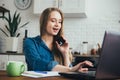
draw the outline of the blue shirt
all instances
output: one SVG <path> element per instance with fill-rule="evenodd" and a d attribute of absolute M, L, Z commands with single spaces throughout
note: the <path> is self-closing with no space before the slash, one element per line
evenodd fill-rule
<path fill-rule="evenodd" d="M 28 38 L 27 37 L 24 41 L 23 45 L 23 49 L 25 56 L 25 57 L 27 64 L 28 70 L 39 71 L 50 71 L 59 63 L 56 61 L 54 61 L 54 57 L 52 52 L 50 50 L 46 45 L 43 40 L 42 40 L 40 36 L 36 36 L 38 37 Z"/>

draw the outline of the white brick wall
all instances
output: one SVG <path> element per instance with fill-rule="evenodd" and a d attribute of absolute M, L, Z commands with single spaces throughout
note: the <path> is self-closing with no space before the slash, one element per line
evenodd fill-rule
<path fill-rule="evenodd" d="M 87 18 L 65 18 L 64 27 L 65 35 L 69 42 L 71 47 L 74 49 L 78 46 L 84 41 L 88 41 L 89 44 L 94 44 L 98 43 L 102 44 L 103 37 L 105 29 L 106 30 L 115 30 L 120 31 L 120 11 L 119 7 L 120 0 L 86 0 L 86 4 Z M 22 13 L 21 14 L 23 18 L 22 19 L 23 21 L 21 22 L 25 22 L 30 21 L 30 24 L 27 25 L 25 29 L 28 29 L 29 31 L 28 37 L 29 36 L 37 36 L 35 35 L 39 34 L 39 17 L 33 14 L 33 3 L 30 8 L 26 10 L 17 10 Z M 6 8 L 7 8 L 14 12 L 17 9 L 14 4 L 14 0 L 0 0 L 0 4 L 1 6 L 4 2 Z M 23 37 L 24 33 L 24 29 L 21 29 L 21 37 Z M 3 22 L 2 24 L 0 20 L 0 27 L 3 27 Z"/>

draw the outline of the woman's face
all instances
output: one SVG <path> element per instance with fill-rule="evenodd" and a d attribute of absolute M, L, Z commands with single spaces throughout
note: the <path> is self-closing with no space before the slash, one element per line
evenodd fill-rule
<path fill-rule="evenodd" d="M 57 35 L 57 34 L 61 28 L 62 18 L 59 12 L 55 11 L 52 11 L 48 19 L 46 30 L 47 34 L 52 36 Z"/>

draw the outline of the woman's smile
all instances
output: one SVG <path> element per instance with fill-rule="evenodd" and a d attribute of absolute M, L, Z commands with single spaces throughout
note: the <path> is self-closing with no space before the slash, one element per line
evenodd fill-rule
<path fill-rule="evenodd" d="M 59 29 L 57 28 L 53 28 L 53 31 L 56 33 L 60 32 L 59 31 Z"/>

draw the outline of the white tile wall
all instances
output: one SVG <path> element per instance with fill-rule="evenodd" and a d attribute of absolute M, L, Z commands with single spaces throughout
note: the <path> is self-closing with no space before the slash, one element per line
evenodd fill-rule
<path fill-rule="evenodd" d="M 89 44 L 94 44 L 98 43 L 102 44 L 103 37 L 105 29 L 106 30 L 115 30 L 120 31 L 120 11 L 119 7 L 120 0 L 86 0 L 86 4 L 87 18 L 65 18 L 64 26 L 65 35 L 69 42 L 71 48 L 72 47 L 74 49 L 78 46 L 84 41 L 88 41 Z M 30 24 L 29 24 L 24 28 L 29 30 L 29 32 L 28 36 L 32 37 L 38 35 L 39 33 L 39 17 L 33 14 L 33 3 L 30 8 L 26 10 L 19 10 L 16 8 L 14 4 L 14 0 L 1 0 L 0 3 L 1 6 L 4 2 L 6 8 L 7 8 L 14 12 L 16 10 L 18 10 L 20 13 L 21 11 L 22 19 L 22 23 L 25 22 L 30 21 Z M 24 33 L 24 29 L 21 29 L 21 37 L 23 37 Z M 0 19 L 0 27 L 3 27 L 3 24 Z"/>

